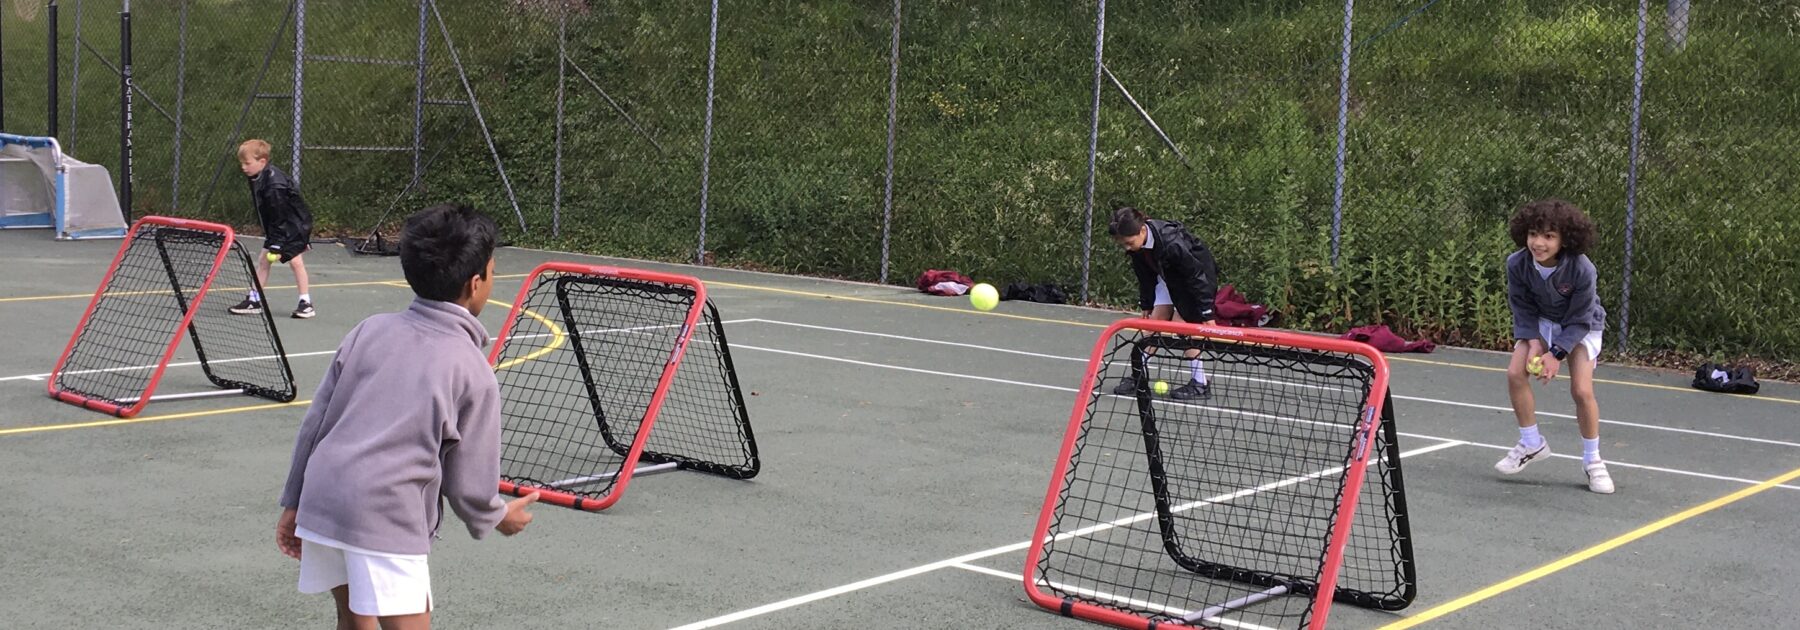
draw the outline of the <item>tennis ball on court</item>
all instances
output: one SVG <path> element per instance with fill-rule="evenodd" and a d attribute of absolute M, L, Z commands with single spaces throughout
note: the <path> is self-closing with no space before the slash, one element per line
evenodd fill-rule
<path fill-rule="evenodd" d="M 989 311 L 995 308 L 999 301 L 998 291 L 992 286 L 985 283 L 975 285 L 970 292 L 970 299 L 973 306 L 980 311 Z"/>
<path fill-rule="evenodd" d="M 272 263 L 279 262 L 280 256 L 277 252 L 268 252 L 266 255 L 267 260 Z"/>
<path fill-rule="evenodd" d="M 1162 395 L 1167 395 L 1170 389 L 1169 384 L 1165 381 L 1159 380 L 1154 382 L 1152 388 L 1155 394 Z"/>
<path fill-rule="evenodd" d="M 1527 369 L 1528 372 L 1533 375 L 1541 375 L 1543 371 L 1543 361 L 1541 356 L 1536 356 L 1531 359 L 1528 364 Z"/>

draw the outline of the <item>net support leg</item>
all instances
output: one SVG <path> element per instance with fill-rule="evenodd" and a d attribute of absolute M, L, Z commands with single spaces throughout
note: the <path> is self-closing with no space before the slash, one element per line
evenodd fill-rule
<path fill-rule="evenodd" d="M 1210 619 L 1229 611 L 1249 606 L 1262 601 L 1287 594 L 1289 590 L 1288 586 L 1283 585 L 1223 603 L 1183 617 L 1184 621 L 1191 622 L 1204 619 Z"/>
<path fill-rule="evenodd" d="M 226 389 L 222 390 L 151 396 L 149 400 L 155 402 L 174 400 L 204 398 L 241 395 L 247 395 L 244 389 Z M 142 400 L 142 396 L 119 399 L 122 404 L 133 404 Z"/>
<path fill-rule="evenodd" d="M 578 477 L 547 483 L 546 486 L 559 489 L 605 481 L 619 475 L 617 471 L 604 474 Z M 633 477 L 664 472 L 677 468 L 679 464 L 674 462 L 671 462 L 636 468 L 632 472 Z"/>

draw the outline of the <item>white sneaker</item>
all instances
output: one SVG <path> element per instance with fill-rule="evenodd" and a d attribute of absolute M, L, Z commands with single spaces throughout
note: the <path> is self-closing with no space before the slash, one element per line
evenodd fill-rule
<path fill-rule="evenodd" d="M 1615 487 L 1603 461 L 1596 461 L 1585 465 L 1584 469 L 1588 479 L 1589 488 L 1592 492 L 1604 494 L 1611 494 L 1615 492 Z"/>
<path fill-rule="evenodd" d="M 1528 448 L 1522 442 L 1514 446 L 1503 459 L 1496 463 L 1495 467 L 1500 473 L 1510 475 L 1518 473 L 1530 463 L 1537 460 L 1550 458 L 1551 453 L 1546 440 L 1535 448 Z"/>

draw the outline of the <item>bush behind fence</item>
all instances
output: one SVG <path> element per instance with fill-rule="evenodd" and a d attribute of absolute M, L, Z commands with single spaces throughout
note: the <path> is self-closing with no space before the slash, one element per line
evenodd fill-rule
<path fill-rule="evenodd" d="M 1129 204 L 1188 224 L 1216 250 L 1226 282 L 1282 312 L 1284 326 L 1331 331 L 1377 322 L 1449 343 L 1503 347 L 1510 328 L 1500 262 L 1512 248 L 1504 223 L 1518 204 L 1545 195 L 1576 200 L 1601 227 L 1595 251 L 1613 346 L 1627 318 L 1634 348 L 1789 356 L 1800 347 L 1800 124 L 1800 3 L 1597 0 L 1461 2 L 1378 0 L 1348 2 L 1112 3 L 1105 6 L 1102 65 L 1096 66 L 1097 1 L 721 3 L 713 32 L 713 5 L 696 2 L 479 2 L 432 5 L 311 0 L 301 3 L 139 2 L 134 7 L 134 210 L 252 223 L 229 150 L 239 138 L 262 137 L 276 145 L 276 164 L 291 167 L 298 109 L 302 185 L 323 226 L 352 235 L 387 226 L 420 204 L 449 199 L 475 202 L 502 222 L 514 242 L 600 253 L 905 283 L 925 268 L 955 268 L 990 282 L 1057 282 L 1102 303 L 1128 307 L 1136 288 L 1103 223 L 1114 206 Z M 118 170 L 118 1 L 59 2 L 56 131 L 75 156 Z M 48 132 L 48 5 L 10 1 L 0 11 L 5 131 Z M 1095 140 L 1092 221 L 1088 220 L 1090 132 Z M 888 173 L 890 104 L 895 142 Z"/>

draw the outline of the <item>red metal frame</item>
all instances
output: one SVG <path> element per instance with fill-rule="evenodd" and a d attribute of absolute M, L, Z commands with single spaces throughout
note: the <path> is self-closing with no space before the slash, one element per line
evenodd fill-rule
<path fill-rule="evenodd" d="M 521 287 L 490 354 L 489 364 L 497 367 L 501 351 L 513 330 L 531 290 L 543 273 L 554 272 L 600 276 L 690 286 L 695 290 L 695 300 L 687 315 L 669 360 L 665 365 L 657 386 L 614 485 L 608 494 L 598 499 L 592 499 L 564 491 L 532 486 L 524 486 L 501 480 L 500 493 L 517 496 L 538 492 L 540 501 L 565 507 L 590 511 L 604 510 L 617 502 L 628 486 L 662 405 L 666 397 L 692 334 L 703 312 L 707 299 L 705 286 L 696 277 L 643 270 L 552 261 L 541 264 L 530 273 Z"/>
<path fill-rule="evenodd" d="M 133 223 L 71 337 L 57 361 L 48 380 L 48 392 L 50 396 L 62 401 L 125 418 L 136 416 L 149 402 L 181 340 L 183 331 L 188 328 L 221 268 L 235 238 L 235 232 L 231 227 L 215 223 L 160 216 L 146 216 Z M 127 407 L 90 398 L 78 393 L 60 389 L 57 384 L 67 361 L 98 304 L 112 280 L 123 257 L 136 239 L 139 228 L 146 224 L 220 233 L 224 238 L 223 245 L 213 261 L 212 270 L 201 285 L 180 325 L 171 333 L 171 339 L 145 388 L 136 402 Z"/>
<path fill-rule="evenodd" d="M 1048 538 L 1050 524 L 1093 388 L 1111 340 L 1121 331 L 1128 329 L 1272 346 L 1354 354 L 1368 359 L 1375 368 L 1375 375 L 1354 440 L 1354 445 L 1339 498 L 1340 514 L 1334 524 L 1323 571 L 1314 601 L 1309 629 L 1324 629 L 1333 598 L 1344 548 L 1355 520 L 1354 512 L 1381 417 L 1380 413 L 1389 379 L 1389 369 L 1384 354 L 1369 345 L 1348 340 L 1257 329 L 1234 328 L 1135 318 L 1117 321 L 1106 329 L 1095 343 L 1053 470 L 1022 573 L 1027 596 L 1040 607 L 1073 617 L 1135 630 L 1149 630 L 1150 619 L 1104 607 L 1078 602 L 1068 602 L 1042 590 L 1037 583 L 1037 565 Z"/>

